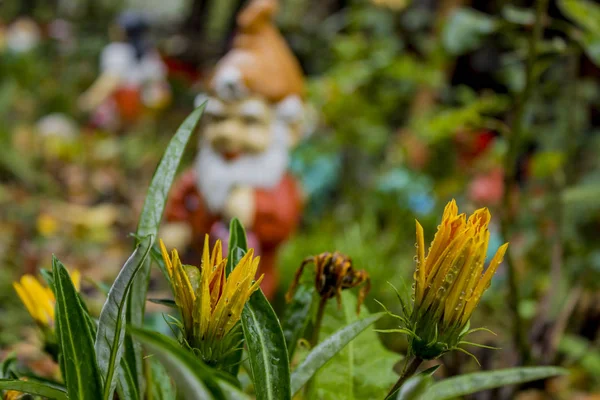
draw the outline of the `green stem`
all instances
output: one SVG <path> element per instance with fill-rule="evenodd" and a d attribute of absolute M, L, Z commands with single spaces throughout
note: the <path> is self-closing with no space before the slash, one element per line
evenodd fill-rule
<path fill-rule="evenodd" d="M 315 322 L 310 343 L 311 349 L 312 349 L 318 344 L 319 340 L 319 336 L 325 309 L 326 304 L 328 299 L 327 297 L 320 297 L 319 305 Z M 314 384 L 314 376 L 306 383 L 305 390 L 305 397 L 308 399 L 313 398 L 311 395 L 313 390 Z"/>
<path fill-rule="evenodd" d="M 328 299 L 325 297 L 321 297 L 320 300 L 314 327 L 313 329 L 311 341 L 310 342 L 311 348 L 314 348 L 318 344 L 319 340 L 320 329 L 321 327 L 325 309 L 326 304 Z"/>
<path fill-rule="evenodd" d="M 411 361 L 405 368 L 402 374 L 396 383 L 387 395 L 385 399 L 390 399 L 401 387 L 408 379 L 414 375 L 416 371 L 423 361 L 423 359 L 415 356 Z"/>
<path fill-rule="evenodd" d="M 543 22 L 548 6 L 548 0 L 536 0 L 536 18 L 532 34 L 529 39 L 528 52 L 526 67 L 526 80 L 524 89 L 518 101 L 512 133 L 507 138 L 508 145 L 504 163 L 504 190 L 502 202 L 503 213 L 501 223 L 501 231 L 505 240 L 511 240 L 515 217 L 511 209 L 511 191 L 515 184 L 515 177 L 517 156 L 521 146 L 521 140 L 524 135 L 526 120 L 525 122 L 526 106 L 531 97 L 535 83 L 534 69 L 538 51 L 538 43 L 542 39 L 543 29 Z M 518 311 L 520 295 L 519 290 L 519 280 L 516 270 L 514 257 L 509 249 L 505 258 L 508 274 L 509 286 L 508 301 L 513 317 L 513 339 L 520 354 L 523 364 L 529 364 L 531 359 L 530 350 L 524 325 Z"/>

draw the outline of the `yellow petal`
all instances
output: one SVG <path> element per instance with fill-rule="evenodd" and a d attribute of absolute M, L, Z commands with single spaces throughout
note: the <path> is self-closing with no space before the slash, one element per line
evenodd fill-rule
<path fill-rule="evenodd" d="M 447 245 L 442 254 L 436 262 L 431 274 L 427 279 L 428 290 L 423 303 L 425 309 L 432 305 L 435 299 L 441 300 L 445 299 L 451 284 L 445 282 L 448 273 L 451 268 L 458 268 L 457 264 L 462 257 L 466 257 L 464 253 L 464 249 L 469 239 L 469 235 L 457 235 L 448 246 Z"/>
<path fill-rule="evenodd" d="M 172 281 L 174 291 L 175 299 L 184 320 L 184 325 L 186 330 L 193 330 L 193 311 L 195 299 L 196 297 L 191 283 L 183 265 L 180 261 L 177 250 L 172 250 L 172 268 L 173 272 Z"/>
<path fill-rule="evenodd" d="M 211 266 L 210 261 L 209 237 L 208 233 L 205 236 L 203 251 L 202 256 L 202 263 L 201 267 L 203 270 L 207 268 L 210 270 Z"/>
<path fill-rule="evenodd" d="M 222 294 L 223 287 L 225 283 L 225 276 L 226 260 L 222 260 L 217 266 L 211 275 L 210 281 L 211 303 L 211 308 L 214 308 Z"/>
<path fill-rule="evenodd" d="M 81 281 L 81 274 L 79 270 L 73 270 L 70 274 L 71 279 L 73 283 L 73 284 L 77 291 L 80 291 Z"/>
<path fill-rule="evenodd" d="M 420 304 L 422 300 L 426 283 L 426 272 L 424 251 L 424 234 L 423 229 L 419 222 L 416 220 L 417 256 L 417 260 L 415 281 L 416 285 L 415 290 L 415 303 Z"/>
<path fill-rule="evenodd" d="M 499 248 L 490 263 L 484 275 L 478 285 L 478 288 L 482 289 L 481 292 L 482 293 L 490 286 L 491 280 L 497 269 L 503 260 L 506 251 L 509 243 L 505 243 Z"/>
<path fill-rule="evenodd" d="M 13 282 L 13 286 L 22 302 L 29 313 L 35 321 L 41 322 L 39 315 L 33 299 L 29 295 L 23 286 L 18 282 Z"/>
<path fill-rule="evenodd" d="M 240 282 L 243 278 L 245 276 L 251 273 L 252 266 L 253 262 L 254 251 L 251 247 L 235 267 L 227 279 L 236 282 Z"/>
<path fill-rule="evenodd" d="M 214 266 L 218 266 L 221 262 L 223 258 L 222 255 L 222 243 L 220 239 L 219 238 L 213 248 L 213 249 L 211 257 L 211 264 L 214 268 Z"/>
<path fill-rule="evenodd" d="M 167 269 L 169 276 L 169 278 L 173 279 L 173 267 L 167 250 L 161 238 L 159 241 L 160 245 L 161 253 Z"/>
<path fill-rule="evenodd" d="M 470 245 L 471 249 L 468 249 L 468 254 L 463 266 L 462 266 L 445 302 L 444 321 L 449 325 L 460 317 L 464 306 L 466 294 L 466 289 L 470 276 L 475 270 L 477 261 L 481 251 L 481 243 L 475 243 Z"/>
<path fill-rule="evenodd" d="M 465 323 L 470 317 L 473 311 L 477 306 L 482 295 L 489 286 L 492 278 L 498 267 L 501 263 L 508 246 L 508 243 L 503 244 L 505 245 L 500 246 L 487 269 L 485 273 L 481 278 L 473 290 L 473 293 L 466 305 L 462 319 Z"/>

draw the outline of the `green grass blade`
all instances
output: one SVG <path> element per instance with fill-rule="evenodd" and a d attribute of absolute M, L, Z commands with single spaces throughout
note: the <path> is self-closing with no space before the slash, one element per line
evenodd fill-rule
<path fill-rule="evenodd" d="M 94 400 L 101 399 L 103 389 L 100 372 L 96 360 L 93 337 L 85 311 L 80 302 L 78 294 L 71 280 L 68 272 L 62 263 L 54 257 L 52 263 L 55 288 L 56 306 L 57 336 L 60 344 L 61 354 L 61 363 L 63 364 L 64 378 L 70 398 L 81 400 Z"/>
<path fill-rule="evenodd" d="M 148 256 L 153 239 L 150 235 L 140 241 L 140 243 L 136 249 L 124 265 L 112 286 L 100 314 L 99 323 L 95 344 L 96 356 L 105 387 L 103 395 L 104 400 L 112 399 L 115 388 L 121 374 L 121 361 L 123 353 L 124 341 L 126 330 L 126 309 L 129 292 L 133 284 L 134 278 L 143 265 Z M 123 379 L 120 384 L 127 385 L 128 381 Z"/>
<path fill-rule="evenodd" d="M 0 379 L 0 391 L 5 390 L 13 390 L 54 400 L 67 400 L 68 398 L 66 390 L 30 379 L 26 381 L 9 379 Z"/>
<path fill-rule="evenodd" d="M 318 344 L 308 355 L 292 374 L 291 381 L 292 395 L 296 394 L 317 372 L 323 366 L 357 336 L 368 327 L 384 315 L 386 313 L 378 313 L 357 321 L 339 330 Z"/>
<path fill-rule="evenodd" d="M 186 146 L 203 113 L 205 103 L 189 115 L 179 128 L 171 140 L 156 170 L 146 196 L 136 234 L 138 238 L 150 235 L 156 237 L 170 188 L 174 179 Z M 142 326 L 144 315 L 146 297 L 150 273 L 150 261 L 147 260 L 135 278 L 127 308 L 127 321 L 134 326 Z M 141 387 L 143 380 L 142 362 L 140 348 L 132 341 L 130 337 L 126 336 L 125 358 L 136 380 L 137 385 Z"/>
<path fill-rule="evenodd" d="M 547 378 L 568 373 L 565 369 L 556 367 L 520 367 L 493 371 L 472 373 L 443 380 L 432 385 L 426 392 L 422 398 L 439 400 L 456 398 L 484 390 L 491 389 L 503 386 L 518 384 Z"/>

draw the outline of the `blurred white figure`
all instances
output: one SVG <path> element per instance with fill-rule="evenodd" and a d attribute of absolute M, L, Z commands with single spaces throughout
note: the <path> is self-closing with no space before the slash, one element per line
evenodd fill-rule
<path fill-rule="evenodd" d="M 156 49 L 151 46 L 146 37 L 148 27 L 144 19 L 140 14 L 130 13 L 125 13 L 119 18 L 117 27 L 111 32 L 114 40 L 103 49 L 100 61 L 100 75 L 92 85 L 79 99 L 80 106 L 84 111 L 93 112 L 92 122 L 104 128 L 115 129 L 123 122 L 133 122 L 141 115 L 143 108 L 160 109 L 166 106 L 169 102 L 171 97 L 170 88 L 167 81 L 167 69 Z"/>
<path fill-rule="evenodd" d="M 37 131 L 40 136 L 47 137 L 59 137 L 65 139 L 71 139 L 75 138 L 78 132 L 78 127 L 73 119 L 61 113 L 52 113 L 41 118 L 36 125 Z"/>
<path fill-rule="evenodd" d="M 8 50 L 15 53 L 26 53 L 34 49 L 39 45 L 41 38 L 41 31 L 37 24 L 30 18 L 23 17 L 18 19 L 8 26 L 5 33 L 5 43 Z"/>

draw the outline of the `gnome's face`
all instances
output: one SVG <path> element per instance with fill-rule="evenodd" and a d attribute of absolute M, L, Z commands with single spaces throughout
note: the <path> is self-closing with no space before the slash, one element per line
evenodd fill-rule
<path fill-rule="evenodd" d="M 272 132 L 275 113 L 268 103 L 258 96 L 249 96 L 244 98 L 225 102 L 212 97 L 207 104 L 204 126 L 202 133 L 206 144 L 212 145 L 213 150 L 228 160 L 233 160 L 244 154 L 255 154 L 263 152 L 269 147 L 273 136 Z"/>

